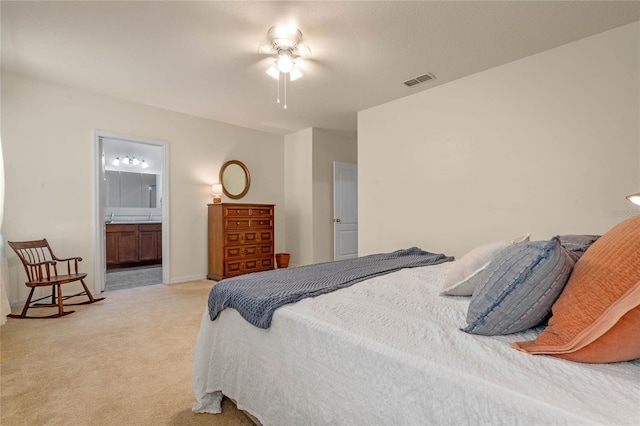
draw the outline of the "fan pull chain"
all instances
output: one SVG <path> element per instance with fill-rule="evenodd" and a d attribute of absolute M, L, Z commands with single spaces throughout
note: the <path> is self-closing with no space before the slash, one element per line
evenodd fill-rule
<path fill-rule="evenodd" d="M 278 74 L 277 85 L 277 103 L 280 103 L 280 73 Z"/>
<path fill-rule="evenodd" d="M 283 74 L 284 88 L 284 109 L 287 109 L 287 95 L 286 84 L 287 74 Z"/>

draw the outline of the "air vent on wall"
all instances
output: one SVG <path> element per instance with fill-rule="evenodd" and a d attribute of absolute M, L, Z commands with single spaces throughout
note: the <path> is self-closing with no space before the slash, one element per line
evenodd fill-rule
<path fill-rule="evenodd" d="M 435 76 L 429 73 L 426 73 L 426 74 L 410 79 L 404 82 L 405 85 L 410 87 L 430 80 L 435 79 Z"/>

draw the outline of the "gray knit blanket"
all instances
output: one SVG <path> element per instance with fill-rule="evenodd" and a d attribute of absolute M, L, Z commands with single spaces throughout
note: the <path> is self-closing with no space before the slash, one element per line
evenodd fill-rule
<path fill-rule="evenodd" d="M 222 280 L 212 287 L 209 296 L 208 306 L 211 320 L 215 320 L 221 311 L 228 307 L 236 309 L 244 319 L 255 326 L 265 329 L 269 328 L 274 311 L 281 306 L 337 290 L 374 277 L 384 275 L 401 269 L 433 265 L 454 260 L 453 257 L 431 253 L 415 247 L 389 253 L 377 254 L 344 260 L 321 263 L 285 269 L 281 269 L 248 274 Z"/>

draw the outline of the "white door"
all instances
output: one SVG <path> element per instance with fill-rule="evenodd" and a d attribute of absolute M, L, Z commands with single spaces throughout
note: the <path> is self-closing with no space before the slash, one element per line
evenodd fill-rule
<path fill-rule="evenodd" d="M 353 164 L 334 161 L 333 165 L 334 223 L 334 260 L 353 258 L 358 257 L 358 230 L 357 191 L 357 165 Z"/>

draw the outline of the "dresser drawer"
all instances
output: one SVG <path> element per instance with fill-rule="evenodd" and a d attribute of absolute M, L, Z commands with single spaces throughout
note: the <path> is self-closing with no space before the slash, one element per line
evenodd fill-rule
<path fill-rule="evenodd" d="M 273 216 L 273 208 L 269 207 L 261 207 L 259 208 L 250 208 L 250 216 L 253 217 L 263 217 L 272 218 Z"/>
<path fill-rule="evenodd" d="M 256 231 L 239 231 L 235 232 L 231 231 L 225 233 L 224 238 L 225 246 L 232 245 L 239 245 L 261 243 L 271 243 L 273 240 L 273 230 L 258 230 Z"/>
<path fill-rule="evenodd" d="M 268 218 L 263 218 L 265 219 L 252 219 L 248 222 L 250 222 L 250 227 L 254 229 L 257 228 L 272 228 L 273 226 L 273 222 L 272 220 Z"/>
<path fill-rule="evenodd" d="M 228 277 L 236 276 L 248 273 L 255 272 L 264 271 L 273 269 L 273 262 L 272 258 L 258 258 L 254 259 L 251 259 L 235 261 L 229 261 L 225 262 L 225 276 Z"/>
<path fill-rule="evenodd" d="M 252 209 L 253 208 L 247 207 L 229 206 L 231 207 L 225 207 L 224 210 L 224 216 L 227 218 L 243 217 L 247 217 L 250 216 L 250 213 Z"/>
<path fill-rule="evenodd" d="M 225 247 L 225 259 L 230 260 L 238 260 L 242 259 L 243 253 L 245 246 L 237 245 L 239 246 L 233 246 Z"/>
<path fill-rule="evenodd" d="M 271 257 L 267 258 L 265 258 L 261 259 L 261 268 L 264 270 L 269 270 L 273 269 L 273 258 Z"/>
<path fill-rule="evenodd" d="M 273 228 L 273 221 L 268 217 L 263 218 L 254 218 L 250 219 L 246 218 L 239 218 L 229 219 L 225 220 L 225 229 L 230 230 L 238 229 L 242 229 L 269 228 Z"/>
<path fill-rule="evenodd" d="M 237 218 L 235 219 L 228 219 L 224 221 L 224 226 L 226 230 L 243 229 L 248 229 L 251 227 L 250 224 L 251 221 L 247 218 Z"/>
<path fill-rule="evenodd" d="M 259 243 L 273 243 L 273 229 L 264 229 L 266 230 L 250 231 L 246 231 L 244 236 L 246 241 L 255 241 Z"/>
<path fill-rule="evenodd" d="M 270 244 L 265 245 L 245 245 L 229 246 L 225 247 L 225 254 L 227 260 L 238 260 L 242 259 L 259 257 L 270 256 L 274 253 Z"/>

